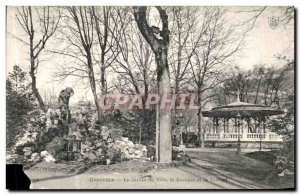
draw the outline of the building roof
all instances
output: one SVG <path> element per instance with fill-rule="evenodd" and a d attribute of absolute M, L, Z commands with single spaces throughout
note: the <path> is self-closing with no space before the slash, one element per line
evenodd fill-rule
<path fill-rule="evenodd" d="M 241 102 L 238 95 L 237 101 L 229 104 L 216 107 L 212 108 L 211 110 L 203 111 L 202 112 L 203 116 L 206 117 L 212 117 L 229 118 L 233 118 L 237 116 L 238 114 L 242 117 L 260 117 L 276 115 L 285 113 L 283 111 L 265 106 L 261 105 L 253 104 L 245 102 Z"/>

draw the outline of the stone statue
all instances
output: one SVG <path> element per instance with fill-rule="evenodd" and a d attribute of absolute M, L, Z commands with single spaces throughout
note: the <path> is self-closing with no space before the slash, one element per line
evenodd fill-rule
<path fill-rule="evenodd" d="M 58 98 L 58 105 L 61 112 L 61 117 L 65 122 L 70 123 L 70 118 L 69 101 L 70 97 L 74 95 L 74 92 L 72 88 L 68 87 L 67 88 L 61 91 Z"/>

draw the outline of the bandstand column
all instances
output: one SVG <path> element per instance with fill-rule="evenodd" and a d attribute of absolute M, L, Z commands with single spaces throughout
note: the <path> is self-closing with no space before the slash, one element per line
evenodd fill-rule
<path fill-rule="evenodd" d="M 213 133 L 216 133 L 216 119 L 217 118 L 213 117 Z"/>
<path fill-rule="evenodd" d="M 265 135 L 266 132 L 266 120 L 264 116 L 262 120 L 263 120 L 263 131 Z"/>
<path fill-rule="evenodd" d="M 227 133 L 229 133 L 229 118 L 227 118 L 226 121 L 226 125 Z"/>
<path fill-rule="evenodd" d="M 246 118 L 247 124 L 247 129 L 248 133 L 252 133 L 250 131 L 250 118 L 248 118 L 250 117 Z"/>
<path fill-rule="evenodd" d="M 237 123 L 238 127 L 238 133 L 237 148 L 237 154 L 240 154 L 241 150 L 240 135 L 240 122 L 241 116 L 239 113 L 236 117 L 237 119 L 237 121 L 238 125 Z"/>
<path fill-rule="evenodd" d="M 216 118 L 216 133 L 220 133 L 219 130 L 219 120 L 220 119 Z"/>
<path fill-rule="evenodd" d="M 241 126 L 241 133 L 244 134 L 243 127 L 243 122 L 244 118 L 241 118 L 241 122 L 240 120 L 241 124 L 240 123 Z"/>
<path fill-rule="evenodd" d="M 234 120 L 235 124 L 235 133 L 237 133 L 237 118 L 235 116 Z"/>
<path fill-rule="evenodd" d="M 226 118 L 223 118 L 223 126 L 224 130 L 223 128 L 225 134 L 226 132 L 227 134 L 226 130 Z"/>

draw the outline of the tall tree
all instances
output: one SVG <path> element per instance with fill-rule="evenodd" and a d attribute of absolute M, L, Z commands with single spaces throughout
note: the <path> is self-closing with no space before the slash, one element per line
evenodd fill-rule
<path fill-rule="evenodd" d="M 115 38 L 117 42 L 117 46 L 119 49 L 119 55 L 116 57 L 114 65 L 112 67 L 115 72 L 119 74 L 118 80 L 123 80 L 124 85 L 126 83 L 130 86 L 121 85 L 123 92 L 145 95 L 147 97 L 151 86 L 154 74 L 153 61 L 153 53 L 149 45 L 145 40 L 141 34 L 137 26 L 132 21 L 131 15 L 128 15 L 128 8 L 120 8 L 115 11 L 119 17 L 118 21 L 119 27 L 116 34 Z"/>
<path fill-rule="evenodd" d="M 271 67 L 266 68 L 263 64 L 255 66 L 254 68 L 247 71 L 245 71 L 238 69 L 235 75 L 234 75 L 224 82 L 222 96 L 230 101 L 223 101 L 222 104 L 231 102 L 233 97 L 235 98 L 237 90 L 240 92 L 240 100 L 246 102 L 257 104 L 263 104 L 272 107 L 272 106 L 279 107 L 280 105 L 283 93 L 288 94 L 288 90 L 292 89 L 291 86 L 292 80 L 291 82 L 292 77 L 289 73 L 291 69 L 290 64 L 293 64 L 293 62 L 287 62 L 284 66 L 279 68 Z"/>
<path fill-rule="evenodd" d="M 198 7 L 185 7 L 175 6 L 168 8 L 168 10 L 170 17 L 170 26 L 171 32 L 169 55 L 170 73 L 172 85 L 175 93 L 176 94 L 186 86 L 190 81 L 191 76 L 190 71 L 190 61 L 194 54 L 195 49 L 197 48 L 204 33 L 206 29 L 205 27 L 206 23 L 201 24 L 201 20 L 202 10 Z"/>
<path fill-rule="evenodd" d="M 170 47 L 169 58 L 172 87 L 175 94 L 185 91 L 187 86 L 189 85 L 192 80 L 193 74 L 192 76 L 190 64 L 193 59 L 195 52 L 202 40 L 202 38 L 206 33 L 209 22 L 205 20 L 209 17 L 206 17 L 207 13 L 205 7 L 204 9 L 197 7 L 180 7 L 175 6 L 169 8 L 171 34 Z M 178 129 L 177 125 L 181 124 L 177 122 L 176 123 L 178 114 L 176 109 L 174 109 L 172 117 L 176 119 L 173 123 L 174 129 Z"/>
<path fill-rule="evenodd" d="M 165 10 L 161 7 L 157 6 L 156 8 L 159 13 L 160 18 L 162 23 L 162 30 L 155 26 L 150 27 L 146 15 L 147 7 L 134 7 L 134 14 L 135 20 L 141 33 L 150 46 L 155 55 L 155 60 L 157 67 L 157 72 L 158 94 L 163 95 L 163 94 L 167 95 L 171 93 L 170 80 L 170 76 L 168 62 L 168 58 L 169 36 L 170 32 L 168 26 L 168 16 Z M 172 150 L 171 127 L 171 111 L 162 107 L 161 109 L 157 109 L 157 128 L 156 130 L 158 135 L 157 144 L 157 161 L 164 163 L 170 163 L 172 160 Z"/>
<path fill-rule="evenodd" d="M 12 72 L 9 72 L 9 79 L 11 84 L 14 91 L 18 91 L 23 89 L 23 90 L 25 89 L 24 80 L 25 82 L 26 72 L 23 71 L 19 66 L 15 65 Z"/>
<path fill-rule="evenodd" d="M 115 7 L 113 20 L 117 27 L 114 37 L 117 43 L 118 52 L 113 65 L 111 67 L 117 74 L 117 79 L 113 82 L 115 85 L 114 89 L 123 94 L 139 94 L 142 98 L 147 97 L 150 91 L 154 90 L 155 86 L 156 86 L 153 78 L 155 75 L 155 69 L 153 56 L 154 56 L 149 45 L 141 34 L 135 22 L 133 22 L 132 15 L 127 12 L 133 12 L 131 8 Z M 135 135 L 137 142 L 149 144 L 153 140 L 151 135 L 155 134 L 155 111 L 145 109 L 141 111 L 129 110 L 125 113 L 123 113 L 123 116 L 129 124 L 124 124 L 125 129 Z M 154 122 L 154 128 L 152 127 Z"/>
<path fill-rule="evenodd" d="M 197 45 L 193 51 L 192 59 L 189 62 L 192 74 L 192 85 L 197 94 L 198 114 L 198 135 L 200 147 L 204 147 L 204 133 L 202 130 L 202 110 L 207 103 L 213 100 L 216 95 L 209 92 L 223 82 L 229 70 L 233 55 L 240 49 L 247 32 L 245 32 L 240 35 L 236 32 L 237 28 L 232 24 L 228 22 L 225 16 L 226 10 L 216 7 L 213 8 L 209 7 L 203 11 L 202 23 L 203 33 L 199 38 L 194 41 L 193 45 Z"/>
<path fill-rule="evenodd" d="M 116 35 L 116 31 L 119 24 L 119 20 L 114 20 L 115 14 L 112 7 L 92 7 L 91 8 L 95 23 L 94 27 L 95 29 L 97 40 L 97 45 L 99 46 L 99 50 L 95 49 L 95 51 L 99 51 L 99 61 L 94 54 L 94 60 L 99 64 L 100 70 L 100 88 L 101 94 L 107 94 L 107 69 L 111 66 L 119 52 L 117 47 L 118 39 L 115 39 Z"/>
<path fill-rule="evenodd" d="M 39 103 L 40 109 L 46 110 L 44 103 L 39 91 L 38 92 L 37 86 L 36 75 L 39 64 L 39 60 L 38 59 L 41 53 L 45 48 L 46 44 L 53 35 L 57 29 L 61 18 L 60 10 L 56 11 L 57 8 L 43 7 L 36 7 L 32 9 L 32 6 L 17 8 L 17 12 L 16 17 L 19 24 L 28 37 L 29 40 L 27 42 L 25 39 L 19 38 L 22 42 L 29 46 L 30 66 L 30 72 L 29 72 L 31 79 L 31 85 L 32 91 Z"/>
<path fill-rule="evenodd" d="M 56 81 L 61 81 L 69 77 L 75 78 L 74 82 L 77 84 L 82 84 L 82 86 L 90 88 L 92 92 L 97 110 L 98 118 L 100 120 L 102 112 L 98 102 L 97 92 L 100 87 L 100 94 L 104 94 L 109 91 L 108 74 L 109 69 L 118 55 L 119 49 L 116 45 L 119 39 L 115 39 L 119 23 L 119 20 L 115 21 L 115 15 L 113 7 L 94 7 L 66 7 L 67 12 L 64 16 L 64 20 L 63 21 L 64 27 L 61 33 L 60 40 L 65 42 L 64 47 L 51 52 L 58 54 L 63 55 L 69 59 L 63 65 L 59 66 L 56 76 Z"/>
<path fill-rule="evenodd" d="M 61 68 L 58 72 L 57 76 L 61 81 L 67 77 L 72 76 L 79 78 L 79 82 L 80 81 L 88 80 L 88 85 L 92 92 L 93 97 L 97 112 L 98 120 L 100 120 L 101 116 L 97 93 L 97 89 L 95 72 L 94 68 L 93 47 L 95 43 L 95 20 L 92 8 L 90 7 L 80 7 L 70 6 L 65 8 L 66 12 L 63 23 L 64 27 L 60 33 L 64 35 L 59 39 L 65 41 L 64 48 L 60 50 L 52 51 L 54 53 L 62 55 L 74 60 L 69 60 L 70 65 L 66 66 L 65 64 L 60 67 Z"/>

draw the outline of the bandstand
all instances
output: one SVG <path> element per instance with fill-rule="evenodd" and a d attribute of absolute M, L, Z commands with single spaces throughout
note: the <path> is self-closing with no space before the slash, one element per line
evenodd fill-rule
<path fill-rule="evenodd" d="M 266 121 L 268 118 L 270 116 L 282 114 L 284 112 L 279 110 L 265 106 L 243 102 L 240 101 L 238 93 L 237 101 L 226 105 L 215 107 L 210 110 L 206 111 L 202 111 L 203 117 L 208 117 L 212 120 L 213 124 L 213 128 L 205 133 L 205 142 L 216 143 L 237 143 L 237 153 L 240 153 L 241 149 L 241 143 L 259 143 L 260 151 L 262 147 L 262 144 L 271 143 L 282 143 L 282 138 L 281 136 L 269 131 L 266 128 Z"/>

